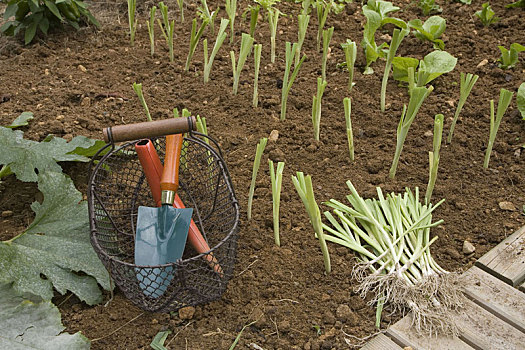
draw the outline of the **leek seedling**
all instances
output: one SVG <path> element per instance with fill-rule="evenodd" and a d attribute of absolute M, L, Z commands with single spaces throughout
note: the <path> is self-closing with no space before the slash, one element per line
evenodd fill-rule
<path fill-rule="evenodd" d="M 127 0 L 128 12 L 128 18 L 130 33 L 130 45 L 134 47 L 134 42 L 137 25 L 137 20 L 135 17 L 136 4 L 136 0 Z"/>
<path fill-rule="evenodd" d="M 299 62 L 299 64 L 295 65 L 291 77 L 289 76 L 290 74 L 291 67 L 294 57 L 296 51 L 296 47 L 297 43 L 291 44 L 290 42 L 286 42 L 285 47 L 286 52 L 285 55 L 285 71 L 283 79 L 282 87 L 281 108 L 281 113 L 280 120 L 284 120 L 286 118 L 287 98 L 292 85 L 297 75 L 302 64 L 306 58 L 306 55 L 304 55 Z"/>
<path fill-rule="evenodd" d="M 434 123 L 433 146 L 433 151 L 429 153 L 429 181 L 427 187 L 425 198 L 425 203 L 430 205 L 430 201 L 437 177 L 437 173 L 439 164 L 440 156 L 439 154 L 441 145 L 443 128 L 443 124 L 444 118 L 443 114 L 436 114 Z"/>
<path fill-rule="evenodd" d="M 322 79 L 326 81 L 326 66 L 329 48 L 329 45 L 334 31 L 334 27 L 331 27 L 331 28 L 324 30 L 322 35 L 323 37 L 323 43 L 322 64 Z"/>
<path fill-rule="evenodd" d="M 206 123 L 206 118 L 204 117 L 201 118 L 200 115 L 197 115 L 196 118 L 196 127 L 198 132 L 208 136 L 207 124 Z M 209 144 L 209 142 L 208 138 L 204 138 L 205 142 Z"/>
<path fill-rule="evenodd" d="M 349 152 L 351 161 L 354 161 L 355 157 L 354 156 L 354 151 L 353 136 L 351 120 L 351 99 L 349 98 L 344 98 L 343 102 L 344 106 L 344 109 L 346 125 L 347 136 Z"/>
<path fill-rule="evenodd" d="M 346 62 L 345 63 L 349 73 L 349 80 L 348 87 L 350 93 L 354 84 L 353 80 L 354 72 L 354 67 L 356 59 L 357 53 L 357 46 L 355 42 L 347 38 L 347 42 L 340 44 L 345 54 L 345 58 Z"/>
<path fill-rule="evenodd" d="M 206 0 L 201 0 L 201 2 L 202 6 L 198 8 L 199 15 L 203 20 L 207 20 L 209 24 L 210 28 L 210 33 L 213 37 L 215 35 L 214 28 L 214 23 L 219 11 L 217 10 L 210 12 L 209 8 L 207 4 Z"/>
<path fill-rule="evenodd" d="M 408 106 L 404 105 L 403 110 L 397 130 L 397 140 L 395 153 L 392 165 L 389 174 L 390 178 L 394 178 L 402 148 L 410 127 L 416 116 L 419 109 L 426 98 L 432 91 L 434 87 L 430 86 L 429 88 L 421 87 L 415 87 L 412 89 Z"/>
<path fill-rule="evenodd" d="M 145 111 L 148 121 L 152 121 L 151 115 L 150 114 L 149 109 L 143 95 L 142 86 L 142 84 L 140 83 L 133 83 L 133 89 L 137 95 L 141 104 L 143 107 Z"/>
<path fill-rule="evenodd" d="M 260 6 L 258 5 L 256 6 L 251 6 L 249 7 L 250 13 L 250 33 L 249 31 L 250 36 L 254 37 L 255 35 L 255 31 L 259 14 L 260 10 Z"/>
<path fill-rule="evenodd" d="M 240 46 L 239 58 L 236 66 L 235 59 L 235 55 L 234 51 L 230 51 L 230 55 L 232 64 L 233 78 L 233 94 L 236 95 L 237 93 L 239 81 L 240 74 L 245 63 L 247 58 L 252 50 L 254 39 L 248 34 L 242 32 L 241 48 Z"/>
<path fill-rule="evenodd" d="M 385 65 L 384 75 L 383 75 L 381 91 L 381 111 L 383 112 L 385 111 L 386 97 L 386 91 L 388 79 L 390 72 L 393 60 L 395 56 L 397 50 L 404 37 L 409 33 L 409 30 L 402 30 L 395 28 L 393 34 Z"/>
<path fill-rule="evenodd" d="M 451 143 L 455 126 L 456 123 L 464 104 L 469 96 L 472 89 L 479 77 L 478 75 L 474 75 L 469 73 L 465 75 L 462 71 L 460 74 L 460 97 L 450 129 L 450 131 L 447 139 L 447 143 Z"/>
<path fill-rule="evenodd" d="M 312 119 L 314 131 L 314 137 L 316 141 L 319 141 L 320 128 L 321 110 L 321 102 L 322 96 L 326 87 L 327 83 L 326 81 L 319 77 L 317 79 L 317 92 L 315 96 L 313 96 L 312 111 Z"/>
<path fill-rule="evenodd" d="M 435 205 L 422 205 L 419 200 L 419 192 L 417 187 L 413 193 L 408 188 L 404 194 L 388 194 L 386 197 L 378 186 L 377 191 L 378 199 L 362 199 L 351 182 L 346 181 L 351 194 L 346 197 L 351 205 L 347 205 L 333 199 L 325 204 L 333 208 L 333 214 L 327 211 L 323 213 L 331 225 L 323 225 L 325 240 L 347 247 L 357 253 L 360 264 L 354 268 L 353 275 L 359 283 L 357 290 L 364 296 L 372 292 L 372 302 L 377 302 L 379 318 L 382 304 L 390 304 L 393 310 L 410 309 L 413 320 L 413 324 L 418 331 L 436 331 L 435 327 L 445 333 L 457 332 L 453 311 L 458 311 L 466 300 L 458 286 L 458 276 L 445 270 L 437 264 L 430 252 L 430 247 L 438 237 L 430 238 L 430 229 L 441 224 L 443 220 L 432 222 L 432 212 L 444 201 L 442 200 Z"/>
<path fill-rule="evenodd" d="M 320 51 L 320 45 L 323 31 L 328 15 L 329 14 L 331 9 L 332 3 L 331 1 L 329 1 L 319 0 L 315 2 L 315 6 L 318 20 L 319 28 L 318 26 L 317 43 L 317 51 Z"/>
<path fill-rule="evenodd" d="M 306 178 L 302 172 L 297 172 L 297 176 L 292 176 L 292 181 L 305 207 L 316 236 L 319 240 L 323 256 L 324 264 L 326 273 L 330 273 L 331 269 L 330 257 L 326 242 L 319 208 L 315 200 L 311 177 L 309 174 Z"/>
<path fill-rule="evenodd" d="M 184 4 L 184 0 L 177 0 L 178 5 L 180 13 L 180 19 L 181 23 L 184 22 L 184 7 L 183 9 Z"/>
<path fill-rule="evenodd" d="M 268 18 L 271 37 L 271 63 L 275 63 L 275 57 L 276 39 L 278 20 L 281 13 L 278 9 L 273 7 L 277 2 L 280 2 L 280 0 L 254 0 L 261 5 L 266 12 Z"/>
<path fill-rule="evenodd" d="M 299 61 L 302 47 L 306 34 L 306 33 L 310 18 L 310 15 L 305 14 L 302 14 L 298 15 L 298 39 L 296 51 L 295 56 L 295 65 L 297 65 Z"/>
<path fill-rule="evenodd" d="M 234 37 L 234 24 L 236 15 L 237 1 L 238 0 L 226 0 L 225 9 L 227 13 L 229 20 L 231 34 L 230 39 L 230 43 L 233 43 Z"/>
<path fill-rule="evenodd" d="M 511 102 L 514 93 L 505 89 L 501 89 L 499 98 L 497 111 L 496 114 L 496 118 L 494 118 L 494 100 L 490 100 L 490 133 L 484 161 L 484 168 L 488 168 L 491 153 L 497 132 L 499 128 L 502 118 Z"/>
<path fill-rule="evenodd" d="M 150 42 L 150 52 L 152 57 L 154 56 L 155 44 L 154 28 L 155 20 L 155 16 L 157 8 L 156 6 L 153 6 L 150 11 L 150 17 L 149 21 L 146 21 Z"/>
<path fill-rule="evenodd" d="M 273 216 L 273 220 L 274 236 L 276 245 L 280 246 L 279 221 L 280 193 L 281 193 L 282 177 L 285 162 L 278 162 L 276 171 L 274 168 L 274 164 L 272 160 L 269 160 L 269 165 L 270 171 L 272 192 Z"/>
<path fill-rule="evenodd" d="M 175 24 L 173 19 L 171 22 L 168 17 L 168 6 L 164 5 L 162 1 L 159 4 L 159 8 L 161 12 L 163 21 L 158 20 L 159 25 L 162 33 L 167 42 L 169 49 L 169 54 L 170 62 L 174 62 L 173 38 Z"/>
<path fill-rule="evenodd" d="M 279 16 L 281 12 L 277 9 L 275 8 L 271 8 L 268 12 L 269 25 L 270 29 L 271 39 L 271 63 L 275 63 L 276 38 L 277 28 Z"/>
<path fill-rule="evenodd" d="M 206 84 L 209 80 L 209 77 L 215 56 L 222 45 L 227 35 L 225 32 L 227 25 L 228 27 L 229 19 L 221 19 L 221 23 L 214 46 L 211 53 L 208 58 L 208 52 L 207 39 L 204 39 L 203 43 L 204 57 L 204 81 Z"/>
<path fill-rule="evenodd" d="M 258 82 L 260 66 L 260 62 L 262 49 L 262 44 L 258 44 L 254 45 L 254 64 L 255 68 L 254 81 L 253 105 L 253 107 L 257 107 L 258 105 Z"/>
<path fill-rule="evenodd" d="M 197 26 L 197 20 L 195 17 L 192 22 L 192 27 L 190 39 L 190 45 L 185 67 L 185 71 L 189 71 L 190 63 L 195 51 L 197 45 L 204 31 L 204 30 L 208 24 L 209 23 L 207 19 L 203 20 L 200 27 L 198 31 L 196 30 Z"/>
<path fill-rule="evenodd" d="M 252 206 L 253 198 L 255 187 L 257 174 L 259 169 L 262 154 L 266 146 L 268 139 L 266 138 L 261 138 L 256 148 L 256 152 L 254 162 L 251 181 L 248 198 L 247 215 L 248 220 L 252 219 L 251 218 Z"/>

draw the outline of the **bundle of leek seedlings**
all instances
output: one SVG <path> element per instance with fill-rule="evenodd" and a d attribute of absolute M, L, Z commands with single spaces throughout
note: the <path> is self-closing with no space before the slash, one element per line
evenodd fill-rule
<path fill-rule="evenodd" d="M 373 295 L 371 304 L 377 304 L 376 324 L 379 328 L 383 305 L 390 305 L 394 310 L 411 311 L 414 328 L 423 333 L 457 334 L 457 328 L 452 318 L 453 312 L 460 309 L 466 298 L 460 292 L 458 275 L 446 271 L 438 265 L 431 255 L 429 247 L 438 237 L 430 238 L 430 229 L 442 223 L 443 219 L 432 223 L 432 213 L 444 200 L 435 204 L 421 205 L 418 188 L 413 192 L 407 188 L 404 194 L 389 194 L 385 197 L 379 187 L 377 189 L 378 199 L 362 199 L 350 181 L 347 184 L 352 194 L 347 197 L 351 207 L 333 199 L 325 204 L 333 208 L 333 215 L 328 211 L 324 213 L 332 227 L 323 224 L 322 234 L 325 241 L 333 242 L 349 248 L 356 252 L 360 263 L 353 269 L 353 274 L 359 283 L 357 290 L 363 298 L 368 292 Z"/>

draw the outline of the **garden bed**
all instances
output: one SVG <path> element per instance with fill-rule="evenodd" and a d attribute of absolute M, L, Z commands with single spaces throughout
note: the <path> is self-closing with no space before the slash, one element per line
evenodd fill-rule
<path fill-rule="evenodd" d="M 256 30 L 255 41 L 263 44 L 259 90 L 259 107 L 252 108 L 253 76 L 253 56 L 249 58 L 241 74 L 239 93 L 232 96 L 232 77 L 229 49 L 239 52 L 240 32 L 248 30 L 249 21 L 237 17 L 235 41 L 231 46 L 227 40 L 217 55 L 208 85 L 203 83 L 203 52 L 199 43 L 189 72 L 183 72 L 195 4 L 187 5 L 184 24 L 179 23 L 175 2 L 168 3 L 176 20 L 175 62 L 170 64 L 166 45 L 157 29 L 157 54 L 151 58 L 146 25 L 146 5 L 140 5 L 139 24 L 134 48 L 128 44 L 126 3 L 93 3 L 93 14 L 103 22 L 102 32 L 90 28 L 55 34 L 26 47 L 0 36 L 2 71 L 0 75 L 0 125 L 7 125 L 23 111 L 32 111 L 35 117 L 25 129 L 26 137 L 40 141 L 49 133 L 69 139 L 78 134 L 100 139 L 102 127 L 147 120 L 132 88 L 132 82 L 141 82 L 153 119 L 170 118 L 175 107 L 206 117 L 209 134 L 220 142 L 241 207 L 241 225 L 236 272 L 221 300 L 194 308 L 194 314 L 149 314 L 135 307 L 118 292 L 109 304 L 90 307 L 67 295 L 55 297 L 68 332 L 82 331 L 92 342 L 92 349 L 147 347 L 159 330 L 172 330 L 166 341 L 172 349 L 227 349 L 245 324 L 258 321 L 244 330 L 238 348 L 248 348 L 252 342 L 265 349 L 338 349 L 361 342 L 357 339 L 375 333 L 375 309 L 353 292 L 356 282 L 351 276 L 355 256 L 347 249 L 329 243 L 333 273 L 325 275 L 321 251 L 303 206 L 290 180 L 297 170 L 312 175 L 317 203 L 334 198 L 342 201 L 349 192 L 344 182 L 350 180 L 363 197 L 375 196 L 378 185 L 386 192 L 402 192 L 405 187 L 425 189 L 428 179 L 428 153 L 432 148 L 432 135 L 435 113 L 445 114 L 445 138 L 458 101 L 460 71 L 480 76 L 461 114 L 451 144 L 443 143 L 438 177 L 432 200 L 446 199 L 433 216 L 445 222 L 431 232 L 440 237 L 430 250 L 440 265 L 451 271 L 463 271 L 524 223 L 525 185 L 525 125 L 513 100 L 501 123 L 488 169 L 483 169 L 483 159 L 489 133 L 489 99 L 497 100 L 501 87 L 515 92 L 525 78 L 524 55 L 513 70 L 498 69 L 499 46 L 522 41 L 525 27 L 524 9 L 504 9 L 505 0 L 491 5 L 502 20 L 485 28 L 474 15 L 483 2 L 474 0 L 472 5 L 440 1 L 447 24 L 444 41 L 446 50 L 459 60 L 454 71 L 432 81 L 434 89 L 421 108 L 409 132 L 394 181 L 388 175 L 396 144 L 396 130 L 403 105 L 408 103 L 407 89 L 391 79 L 388 84 L 386 113 L 380 113 L 379 98 L 384 60 L 373 64 L 375 75 L 361 75 L 366 58 L 359 48 L 352 94 L 352 115 L 356 160 L 349 160 L 342 100 L 348 96 L 348 73 L 336 66 L 345 59 L 340 44 L 348 38 L 360 43 L 364 20 L 359 3 L 350 3 L 342 13 L 329 15 L 326 27 L 335 27 L 327 69 L 328 84 L 323 97 L 320 142 L 314 140 L 311 119 L 311 103 L 321 71 L 321 54 L 315 51 L 317 20 L 313 14 L 303 48 L 307 57 L 290 92 L 286 121 L 279 120 L 285 41 L 297 41 L 297 16 L 301 5 L 287 2 L 277 5 L 283 13 L 278 26 L 276 63 L 271 65 L 268 22 L 260 20 Z M 1 219 L 0 240 L 10 239 L 33 219 L 29 206 L 35 197 L 37 186 L 24 184 L 11 177 L 0 184 L 0 212 L 12 211 Z M 281 200 L 281 248 L 273 241 L 270 177 L 266 159 L 285 162 Z M 279 139 L 268 142 L 257 181 L 251 221 L 246 219 L 246 205 L 256 145 L 260 138 L 268 136 L 277 129 Z M 421 58 L 432 50 L 432 43 L 419 41 L 412 34 L 402 42 L 397 55 Z M 85 192 L 88 169 L 86 163 L 64 166 L 81 191 Z M 413 1 L 393 1 L 403 10 L 392 14 L 403 19 L 424 18 Z M 388 41 L 393 27 L 386 26 L 375 36 L 378 42 Z M 399 319 L 401 315 L 384 313 L 382 328 Z M 476 248 L 474 253 L 464 255 L 462 247 L 467 240 Z M 248 4 L 239 2 L 239 15 Z M 215 10 L 218 1 L 209 1 L 208 5 Z M 216 39 L 205 32 L 210 42 Z"/>

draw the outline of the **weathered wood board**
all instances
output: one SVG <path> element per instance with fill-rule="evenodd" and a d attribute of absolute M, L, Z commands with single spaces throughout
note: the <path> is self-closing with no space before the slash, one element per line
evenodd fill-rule
<path fill-rule="evenodd" d="M 476 266 L 493 275 L 505 282 L 515 287 L 519 287 L 525 280 L 525 226 L 524 226 L 507 238 L 497 246 L 487 253 L 476 262 Z"/>
<path fill-rule="evenodd" d="M 383 334 L 379 334 L 362 347 L 361 350 L 401 350 L 403 349 L 388 337 Z"/>
<path fill-rule="evenodd" d="M 495 277 L 487 273 L 476 267 L 472 267 L 462 275 L 469 281 L 465 288 L 465 293 L 467 297 L 486 310 L 510 324 L 525 334 L 525 294 L 515 288 L 503 283 Z"/>
<path fill-rule="evenodd" d="M 407 316 L 388 328 L 386 334 L 392 338 L 396 343 L 411 347 L 415 350 L 470 350 L 475 349 L 457 337 L 435 336 L 424 336 L 417 334 L 411 326 L 410 316 Z"/>

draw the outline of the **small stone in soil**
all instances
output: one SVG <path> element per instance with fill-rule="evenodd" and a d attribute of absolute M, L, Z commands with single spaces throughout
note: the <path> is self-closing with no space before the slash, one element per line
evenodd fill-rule
<path fill-rule="evenodd" d="M 191 306 L 189 306 L 187 307 L 181 308 L 179 311 L 179 315 L 180 319 L 184 320 L 188 320 L 193 318 L 195 312 L 195 308 Z"/>
<path fill-rule="evenodd" d="M 475 252 L 476 249 L 474 245 L 468 241 L 465 240 L 463 244 L 463 253 L 466 255 L 468 255 Z"/>
<path fill-rule="evenodd" d="M 10 217 L 13 215 L 13 211 L 9 210 L 5 210 L 7 211 L 2 211 L 1 216 L 1 217 L 5 218 Z"/>
<path fill-rule="evenodd" d="M 515 211 L 516 209 L 516 208 L 512 202 L 507 201 L 503 201 L 498 204 L 500 208 L 501 209 L 507 211 Z"/>

